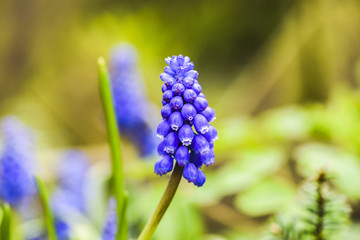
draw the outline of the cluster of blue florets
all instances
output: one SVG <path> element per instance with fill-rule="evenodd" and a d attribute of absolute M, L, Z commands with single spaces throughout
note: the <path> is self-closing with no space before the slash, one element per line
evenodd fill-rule
<path fill-rule="evenodd" d="M 32 134 L 28 128 L 24 126 L 21 121 L 14 117 L 4 117 L 1 123 L 3 146 L 2 152 L 0 158 L 0 198 L 11 205 L 17 207 L 36 192 L 36 190 L 32 172 L 33 158 L 33 153 Z"/>
<path fill-rule="evenodd" d="M 201 169 L 203 164 L 208 166 L 214 163 L 214 143 L 218 138 L 217 130 L 209 124 L 215 119 L 215 110 L 208 106 L 208 102 L 197 79 L 199 74 L 194 68 L 194 64 L 190 62 L 190 58 L 180 55 L 166 58 L 165 61 L 169 66 L 164 67 L 164 73 L 160 73 L 160 79 L 165 82 L 162 86 L 163 97 L 161 113 L 163 120 L 158 126 L 157 131 L 157 135 L 164 140 L 158 146 L 158 154 L 163 157 L 155 163 L 155 173 L 159 175 L 163 175 L 173 170 L 174 158 L 177 164 L 184 167 L 183 173 L 183 177 L 189 181 L 200 187 L 205 183 L 206 179 L 205 175 Z"/>
<path fill-rule="evenodd" d="M 153 111 L 151 105 L 146 97 L 144 89 L 138 69 L 137 64 L 137 56 L 136 49 L 130 45 L 124 44 L 117 47 L 112 51 L 110 71 L 113 91 L 116 116 L 118 125 L 122 134 L 136 146 L 141 156 L 146 157 L 153 154 L 157 142 L 153 132 L 153 128 L 149 117 Z"/>

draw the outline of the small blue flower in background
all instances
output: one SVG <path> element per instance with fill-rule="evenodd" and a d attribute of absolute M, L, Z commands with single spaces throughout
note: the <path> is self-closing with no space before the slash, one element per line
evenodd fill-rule
<path fill-rule="evenodd" d="M 115 239 L 117 232 L 117 221 L 116 206 L 116 202 L 115 198 L 110 198 L 108 205 L 108 210 L 105 224 L 103 230 L 102 236 L 102 240 L 115 240 Z"/>
<path fill-rule="evenodd" d="M 197 186 L 202 186 L 206 180 L 205 174 L 200 170 L 203 164 L 208 166 L 214 163 L 214 143 L 218 138 L 217 130 L 209 124 L 215 119 L 215 110 L 208 106 L 208 102 L 197 79 L 198 77 L 198 72 L 194 70 L 194 64 L 190 62 L 190 58 L 181 55 L 166 58 L 165 62 L 169 65 L 164 68 L 164 73 L 160 73 L 160 78 L 164 83 L 162 87 L 163 96 L 161 113 L 163 120 L 158 126 L 157 131 L 157 135 L 164 140 L 157 147 L 158 154 L 163 157 L 155 164 L 155 173 L 159 175 L 163 175 L 173 170 L 174 158 L 178 166 L 184 166 L 183 177 Z"/>
<path fill-rule="evenodd" d="M 135 48 L 129 45 L 122 45 L 115 48 L 112 53 L 110 69 L 114 99 L 114 103 L 116 112 L 117 122 L 120 129 L 121 133 L 135 145 L 142 156 L 145 157 L 149 156 L 154 153 L 154 150 L 157 143 L 156 137 L 154 139 L 153 129 L 149 120 L 149 116 L 151 116 L 153 107 L 149 102 L 145 95 L 144 90 L 137 67 L 137 56 Z"/>
<path fill-rule="evenodd" d="M 59 209 L 59 212 L 62 212 L 70 208 L 78 211 L 85 214 L 86 210 L 85 193 L 86 176 L 90 163 L 87 155 L 81 151 L 77 150 L 68 150 L 62 155 L 58 171 L 57 170 L 58 187 L 52 196 L 52 204 L 55 210 Z"/>
<path fill-rule="evenodd" d="M 57 172 L 58 186 L 57 190 L 53 194 L 51 198 L 51 202 L 54 214 L 56 231 L 59 240 L 66 240 L 70 239 L 70 227 L 66 221 L 67 218 L 76 212 L 83 214 L 86 214 L 85 188 L 87 171 L 90 165 L 89 159 L 85 153 L 77 150 L 68 150 L 62 155 L 59 168 Z"/>
<path fill-rule="evenodd" d="M 31 131 L 26 127 L 23 124 L 20 120 L 14 117 L 4 117 L 1 123 L 3 146 L 0 158 L 0 196 L 2 200 L 16 207 L 36 193 L 36 188 L 33 176 L 33 157 L 34 153 L 33 148 L 33 137 Z"/>

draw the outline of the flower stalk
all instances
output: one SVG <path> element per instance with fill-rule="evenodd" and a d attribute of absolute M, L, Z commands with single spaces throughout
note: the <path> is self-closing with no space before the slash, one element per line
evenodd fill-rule
<path fill-rule="evenodd" d="M 155 231 L 163 216 L 170 204 L 175 194 L 181 180 L 183 172 L 183 167 L 180 166 L 176 163 L 168 184 L 161 199 L 156 208 L 154 212 L 141 233 L 138 239 L 139 240 L 146 240 L 151 239 L 151 237 Z"/>

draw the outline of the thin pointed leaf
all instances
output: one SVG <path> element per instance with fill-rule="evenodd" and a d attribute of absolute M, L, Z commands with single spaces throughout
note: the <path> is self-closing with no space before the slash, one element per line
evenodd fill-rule
<path fill-rule="evenodd" d="M 49 198 L 44 186 L 44 185 L 40 178 L 36 177 L 36 181 L 39 193 L 43 208 L 44 212 L 46 226 L 48 237 L 49 240 L 57 240 L 56 231 L 55 227 L 54 218 L 50 207 Z"/>
<path fill-rule="evenodd" d="M 7 204 L 6 203 L 3 207 L 3 217 L 1 222 L 0 231 L 0 239 L 3 240 L 10 240 L 11 238 L 11 210 L 9 205 Z"/>
<path fill-rule="evenodd" d="M 108 139 L 110 146 L 112 162 L 112 178 L 114 182 L 113 185 L 113 192 L 115 196 L 117 204 L 118 228 L 118 232 L 116 238 L 117 240 L 124 239 L 122 236 L 127 236 L 127 228 L 120 226 L 127 225 L 122 222 L 123 221 L 122 216 L 125 216 L 126 214 L 122 212 L 125 208 L 124 209 L 125 201 L 124 197 L 123 174 L 123 170 L 121 154 L 118 126 L 117 126 L 114 107 L 110 80 L 104 58 L 98 58 L 99 83 L 100 93 L 104 114 L 105 116 Z"/>

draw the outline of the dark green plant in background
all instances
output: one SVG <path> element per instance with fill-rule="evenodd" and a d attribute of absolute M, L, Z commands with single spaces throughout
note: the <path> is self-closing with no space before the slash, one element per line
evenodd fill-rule
<path fill-rule="evenodd" d="M 349 222 L 349 216 L 350 208 L 346 203 L 344 197 L 331 190 L 330 179 L 329 174 L 325 171 L 321 171 L 317 174 L 316 178 L 303 185 L 303 198 L 300 206 L 298 206 L 299 215 L 291 217 L 292 218 L 286 220 L 280 217 L 278 217 L 272 225 L 270 229 L 272 236 L 266 239 L 281 240 L 320 240 L 343 239 L 344 236 L 342 234 L 346 226 Z"/>

